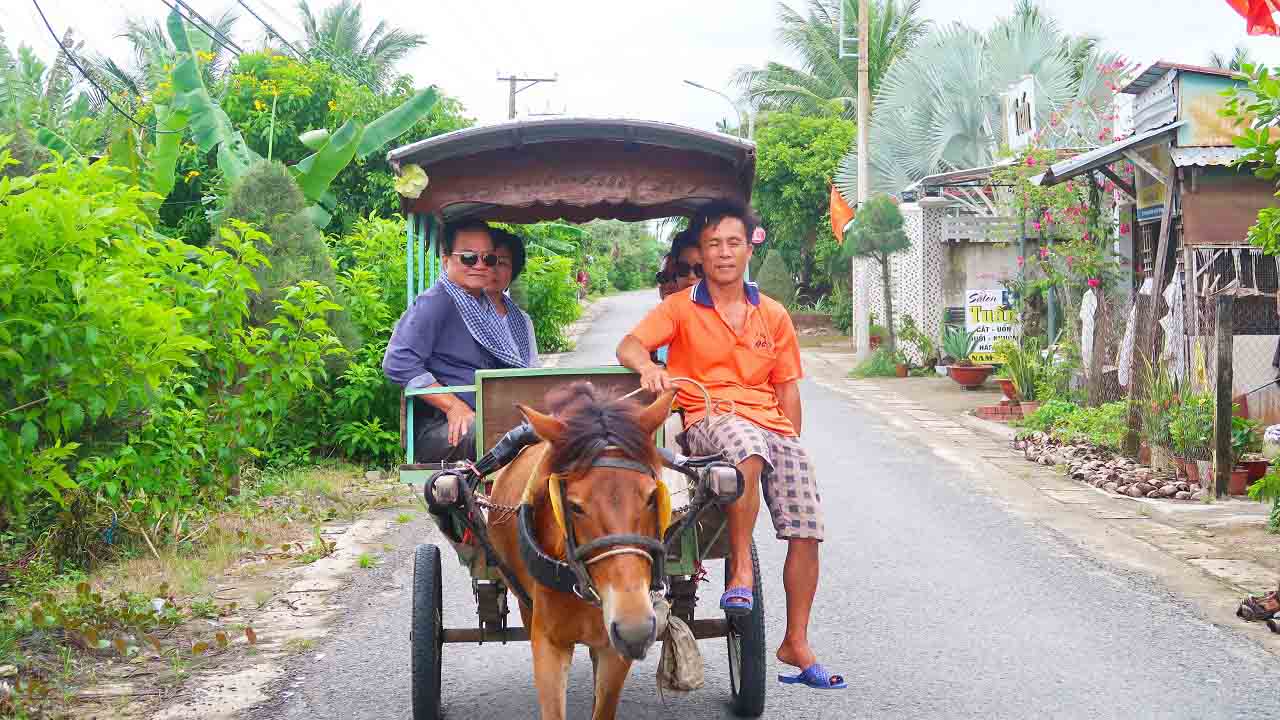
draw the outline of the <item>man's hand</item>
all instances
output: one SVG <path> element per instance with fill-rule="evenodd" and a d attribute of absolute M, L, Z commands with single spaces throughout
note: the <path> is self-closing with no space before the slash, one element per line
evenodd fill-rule
<path fill-rule="evenodd" d="M 640 370 L 641 380 L 641 386 L 646 390 L 659 394 L 663 393 L 674 385 L 666 368 L 658 364 L 650 363 L 649 366 Z"/>
<path fill-rule="evenodd" d="M 457 400 L 449 409 L 446 414 L 448 422 L 448 439 L 450 446 L 457 446 L 465 436 L 470 428 L 475 416 L 474 411 L 464 402 Z"/>

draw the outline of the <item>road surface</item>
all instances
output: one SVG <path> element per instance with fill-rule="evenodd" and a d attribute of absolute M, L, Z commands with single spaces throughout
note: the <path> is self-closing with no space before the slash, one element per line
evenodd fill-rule
<path fill-rule="evenodd" d="M 846 692 L 819 692 L 771 683 L 765 718 L 1116 718 L 1149 717 L 1210 718 L 1276 717 L 1280 712 L 1280 662 L 1251 642 L 1216 626 L 1150 578 L 1108 566 L 1052 532 L 1012 515 L 990 496 L 973 493 L 961 474 L 910 440 L 903 441 L 840 397 L 803 382 L 804 440 L 817 465 L 826 511 L 827 539 L 822 549 L 823 574 L 813 620 L 814 647 L 825 665 L 849 679 Z M 271 702 L 244 715 L 252 719 L 410 718 L 409 627 L 413 545 L 436 540 L 428 520 L 418 519 L 387 540 L 392 550 L 377 569 L 359 577 L 345 595 L 350 610 L 324 643 L 296 658 Z M 536 708 L 527 644 L 444 647 L 444 717 L 473 719 L 534 717 Z M 659 698 L 655 684 L 656 653 L 633 669 L 620 710 L 620 718 L 727 718 L 728 680 L 723 642 L 703 641 L 707 686 L 687 696 Z M 656 301 L 651 291 L 608 297 L 603 313 L 562 366 L 613 363 L 613 345 Z M 782 633 L 781 571 L 785 547 L 774 539 L 764 513 L 758 526 L 771 653 Z M 445 624 L 456 627 L 473 627 L 475 607 L 466 573 L 445 546 Z M 572 669 L 569 717 L 589 718 L 591 665 L 581 650 Z M 713 615 L 721 577 L 713 577 L 700 597 L 703 616 Z M 787 668 L 774 662 L 769 679 Z"/>

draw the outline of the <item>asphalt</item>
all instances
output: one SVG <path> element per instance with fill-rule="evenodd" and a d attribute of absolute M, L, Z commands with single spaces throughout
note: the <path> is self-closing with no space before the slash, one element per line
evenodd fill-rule
<path fill-rule="evenodd" d="M 1213 624 L 1151 577 L 1117 569 L 1049 530 L 1010 513 L 991 495 L 975 493 L 955 466 L 940 461 L 921 443 L 895 435 L 838 396 L 804 381 L 804 439 L 817 468 L 827 516 L 822 581 L 813 616 L 813 643 L 822 662 L 848 679 L 849 690 L 824 692 L 778 685 L 771 678 L 789 668 L 772 661 L 766 717 L 843 718 L 1220 718 L 1275 717 L 1280 711 L 1280 661 L 1252 642 Z M 325 642 L 296 658 L 270 701 L 244 718 L 410 718 L 408 642 L 413 545 L 437 540 L 428 522 L 419 518 L 386 540 L 390 549 L 378 567 L 360 576 L 344 594 L 349 610 Z M 528 646 L 450 645 L 444 649 L 444 717 L 476 719 L 536 716 Z M 703 641 L 707 686 L 684 697 L 659 697 L 655 687 L 656 656 L 634 667 L 620 707 L 619 718 L 729 718 L 726 657 L 722 641 Z M 607 298 L 605 310 L 562 366 L 610 363 L 617 338 L 655 302 L 651 292 Z M 782 564 L 785 551 L 762 514 L 758 528 L 770 644 L 775 648 L 783 627 Z M 470 627 L 476 618 L 468 576 L 445 547 L 445 626 Z M 590 662 L 581 650 L 571 671 L 569 717 L 590 716 Z M 704 617 L 714 615 L 718 568 L 700 598 Z"/>

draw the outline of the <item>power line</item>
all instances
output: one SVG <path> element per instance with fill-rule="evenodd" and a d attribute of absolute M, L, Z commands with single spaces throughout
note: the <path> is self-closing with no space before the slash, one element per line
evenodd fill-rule
<path fill-rule="evenodd" d="M 59 48 L 85 79 L 101 93 L 104 100 L 118 113 L 136 126 L 144 130 L 152 130 L 121 108 L 111 99 L 110 93 L 100 85 L 94 77 L 82 66 L 73 53 L 68 50 L 54 31 L 38 1 L 32 1 L 44 25 Z M 158 134 L 173 134 L 181 131 L 162 130 L 157 127 L 154 132 Z"/>
<path fill-rule="evenodd" d="M 293 52 L 298 59 L 303 60 L 307 56 L 294 46 L 251 8 L 244 0 L 237 0 L 238 4 L 246 10 L 266 28 L 269 34 L 277 39 Z"/>
<path fill-rule="evenodd" d="M 557 82 L 558 76 L 550 78 L 539 78 L 521 77 L 514 74 L 506 77 L 499 75 L 496 79 L 501 82 L 510 82 L 509 97 L 509 119 L 516 119 L 516 97 L 518 93 L 542 82 Z M 517 85 L 522 82 L 526 84 L 522 86 Z"/>
<path fill-rule="evenodd" d="M 329 52 L 322 44 L 316 44 L 308 48 L 322 56 L 329 64 L 340 72 L 344 72 L 351 79 L 363 84 L 371 90 L 377 92 L 376 87 L 369 75 L 361 72 L 351 64 Z M 293 27 L 298 27 L 268 3 L 267 8 L 279 19 Z M 260 20 L 270 33 L 272 30 L 265 22 Z M 300 53 L 304 58 L 309 55 Z"/>
<path fill-rule="evenodd" d="M 214 43 L 228 52 L 237 57 L 240 53 L 238 46 L 234 49 L 223 42 L 201 26 L 201 24 L 183 14 L 181 10 L 167 0 L 161 0 L 162 3 L 168 7 L 186 22 L 206 36 Z"/>
<path fill-rule="evenodd" d="M 243 50 L 229 37 L 197 12 L 184 0 L 176 0 L 177 3 L 187 10 L 187 11 L 215 33 L 222 37 L 225 42 L 235 48 L 238 53 L 243 53 Z"/>

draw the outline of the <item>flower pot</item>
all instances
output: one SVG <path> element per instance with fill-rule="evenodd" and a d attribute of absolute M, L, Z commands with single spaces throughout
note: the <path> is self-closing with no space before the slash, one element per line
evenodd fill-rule
<path fill-rule="evenodd" d="M 1248 470 L 1237 465 L 1231 472 L 1228 487 L 1228 494 L 1233 496 L 1246 495 L 1249 483 Z"/>
<path fill-rule="evenodd" d="M 1143 465 L 1151 465 L 1151 448 L 1146 442 L 1141 442 L 1139 450 L 1139 463 Z"/>
<path fill-rule="evenodd" d="M 1248 480 L 1251 483 L 1261 478 L 1267 473 L 1270 463 L 1265 460 L 1248 460 L 1240 462 L 1239 466 L 1245 469 L 1248 473 Z"/>
<path fill-rule="evenodd" d="M 878 349 L 882 341 L 882 337 L 875 335 L 869 337 L 869 341 L 870 349 L 874 351 L 874 350 Z"/>
<path fill-rule="evenodd" d="M 1183 458 L 1179 458 L 1177 462 L 1182 469 L 1184 475 L 1189 482 L 1200 482 L 1199 469 L 1195 461 Z"/>
<path fill-rule="evenodd" d="M 1019 397 L 1015 386 L 1012 380 L 1008 378 L 998 378 L 997 381 L 1004 395 L 1011 403 L 1016 404 L 1019 402 Z"/>
<path fill-rule="evenodd" d="M 947 377 L 949 373 L 948 372 L 948 366 L 942 365 L 937 365 L 933 368 L 937 374 L 942 377 Z"/>
<path fill-rule="evenodd" d="M 975 390 L 982 386 L 989 375 L 994 371 L 994 367 L 989 365 L 970 365 L 966 366 L 952 365 L 950 369 L 950 377 L 956 382 L 968 390 Z"/>
<path fill-rule="evenodd" d="M 908 366 L 904 363 L 900 363 L 895 366 L 896 374 L 898 378 L 906 378 L 909 374 L 909 370 Z"/>

